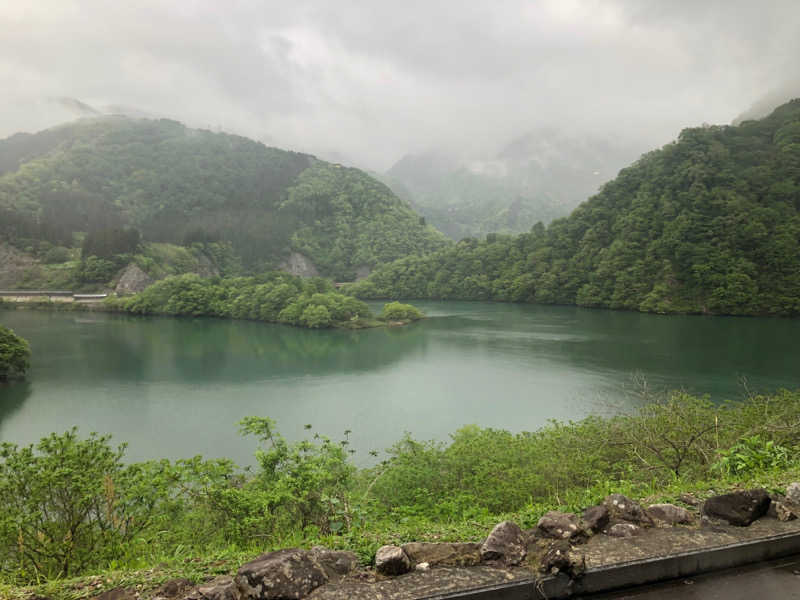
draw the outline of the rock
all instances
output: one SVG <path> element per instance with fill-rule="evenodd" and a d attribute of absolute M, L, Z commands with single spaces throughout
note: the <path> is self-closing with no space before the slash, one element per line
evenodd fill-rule
<path fill-rule="evenodd" d="M 356 553 L 345 551 L 336 551 L 330 550 L 322 546 L 316 546 L 311 549 L 310 553 L 324 569 L 329 581 L 337 581 L 356 570 L 359 563 Z"/>
<path fill-rule="evenodd" d="M 518 525 L 510 521 L 504 521 L 495 526 L 480 548 L 481 559 L 485 561 L 502 561 L 508 566 L 518 565 L 524 560 L 527 553 L 527 541 L 525 535 Z"/>
<path fill-rule="evenodd" d="M 608 508 L 611 519 L 619 519 L 643 526 L 650 526 L 653 524 L 652 520 L 638 503 L 621 494 L 611 494 L 604 500 L 603 504 Z"/>
<path fill-rule="evenodd" d="M 608 525 L 610 516 L 608 508 L 604 505 L 597 505 L 586 509 L 583 513 L 582 517 L 585 529 L 586 530 L 596 533 L 602 530 Z"/>
<path fill-rule="evenodd" d="M 473 566 L 479 564 L 481 559 L 480 544 L 476 543 L 428 543 L 414 542 L 402 545 L 402 548 L 413 564 L 428 563 L 432 566 Z"/>
<path fill-rule="evenodd" d="M 702 511 L 703 515 L 713 518 L 724 520 L 730 524 L 740 526 L 748 526 L 754 521 L 767 513 L 771 501 L 765 489 L 754 489 L 747 491 L 740 491 L 709 498 L 703 505 Z"/>
<path fill-rule="evenodd" d="M 686 509 L 668 503 L 666 504 L 658 504 L 650 505 L 647 509 L 647 513 L 652 519 L 660 521 L 670 525 L 692 523 L 692 514 Z"/>
<path fill-rule="evenodd" d="M 415 565 L 415 570 L 420 571 L 426 571 L 430 570 L 430 564 L 427 562 L 423 562 Z"/>
<path fill-rule="evenodd" d="M 537 529 L 543 537 L 559 539 L 569 539 L 581 533 L 577 516 L 571 513 L 566 513 L 555 511 L 550 511 L 541 517 L 537 524 Z"/>
<path fill-rule="evenodd" d="M 639 534 L 641 530 L 640 526 L 630 523 L 619 523 L 612 526 L 607 533 L 609 536 L 622 538 L 631 537 Z"/>
<path fill-rule="evenodd" d="M 312 261 L 307 257 L 300 253 L 296 252 L 291 252 L 285 261 L 279 265 L 279 269 L 287 272 L 293 275 L 301 277 L 315 277 L 320 275 Z"/>
<path fill-rule="evenodd" d="M 142 291 L 152 283 L 152 279 L 140 268 L 135 264 L 131 262 L 124 270 L 119 279 L 115 288 L 116 295 L 126 295 L 138 293 Z"/>
<path fill-rule="evenodd" d="M 769 505 L 771 510 L 774 505 L 775 517 L 780 521 L 786 522 L 797 519 L 800 514 L 800 506 L 794 504 L 788 502 L 773 502 Z"/>
<path fill-rule="evenodd" d="M 157 596 L 170 598 L 175 597 L 193 585 L 190 580 L 183 578 L 176 578 L 166 582 L 160 587 L 156 593 Z"/>
<path fill-rule="evenodd" d="M 689 506 L 697 507 L 702 504 L 701 500 L 697 499 L 693 494 L 689 493 L 683 493 L 679 495 L 679 500 L 685 504 Z"/>
<path fill-rule="evenodd" d="M 411 562 L 409 558 L 401 547 L 390 545 L 384 545 L 377 550 L 375 558 L 375 566 L 377 571 L 382 574 L 391 576 L 404 574 L 411 570 Z"/>
<path fill-rule="evenodd" d="M 585 571 L 585 557 L 576 555 L 568 541 L 563 539 L 552 543 L 541 559 L 540 570 L 554 575 L 560 573 L 564 573 L 573 578 L 577 577 Z"/>
<path fill-rule="evenodd" d="M 786 498 L 792 502 L 800 505 L 800 483 L 796 482 L 789 484 L 786 490 Z"/>
<path fill-rule="evenodd" d="M 136 600 L 135 595 L 131 592 L 122 588 L 116 588 L 111 590 L 108 590 L 99 595 L 94 598 L 94 600 Z"/>
<path fill-rule="evenodd" d="M 243 597 L 235 580 L 229 576 L 221 576 L 206 584 L 199 586 L 188 595 L 183 600 L 241 600 Z"/>
<path fill-rule="evenodd" d="M 241 597 L 245 599 L 268 600 L 301 599 L 313 590 L 328 581 L 328 577 L 323 567 L 313 553 L 297 549 L 286 549 L 264 554 L 240 567 L 237 573 L 236 581 L 242 593 Z"/>

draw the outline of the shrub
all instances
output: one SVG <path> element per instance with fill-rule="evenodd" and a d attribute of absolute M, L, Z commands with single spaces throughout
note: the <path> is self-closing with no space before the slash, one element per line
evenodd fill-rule
<path fill-rule="evenodd" d="M 395 301 L 384 305 L 380 318 L 384 320 L 403 321 L 415 321 L 423 318 L 424 314 L 418 309 L 412 305 L 408 304 L 405 304 Z"/>

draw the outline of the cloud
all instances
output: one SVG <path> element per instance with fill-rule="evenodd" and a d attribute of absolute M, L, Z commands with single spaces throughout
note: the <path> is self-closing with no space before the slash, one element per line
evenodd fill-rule
<path fill-rule="evenodd" d="M 70 96 L 94 106 L 126 105 L 179 119 L 195 126 L 219 127 L 293 149 L 343 155 L 364 166 L 383 170 L 403 154 L 435 146 L 475 153 L 489 152 L 518 134 L 545 126 L 637 139 L 645 146 L 668 142 L 682 127 L 707 122 L 728 122 L 765 94 L 798 79 L 796 57 L 800 55 L 800 7 L 793 1 L 774 0 L 763 4 L 734 0 L 702 2 L 629 0 L 605 1 L 578 0 L 426 1 L 387 2 L 376 0 L 298 1 L 235 1 L 223 4 L 211 1 L 111 3 L 104 0 L 41 0 L 35 3 L 4 3 L 0 9 L 0 83 L 5 91 L 4 111 L 0 111 L 0 135 L 48 126 L 66 118 L 63 109 L 45 100 Z"/>

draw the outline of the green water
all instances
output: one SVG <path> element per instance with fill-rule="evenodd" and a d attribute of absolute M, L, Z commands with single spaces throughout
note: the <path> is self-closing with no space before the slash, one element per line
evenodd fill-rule
<path fill-rule="evenodd" d="M 405 328 L 358 331 L 312 331 L 251 322 L 198 319 L 142 318 L 90 313 L 0 311 L 0 321 L 31 341 L 34 361 L 26 382 L 0 386 L 0 440 L 29 444 L 45 434 L 77 425 L 81 430 L 113 433 L 115 441 L 127 441 L 131 458 L 223 456 L 250 463 L 255 443 L 237 436 L 235 422 L 247 415 L 271 416 L 289 439 L 301 437 L 305 423 L 338 440 L 347 428 L 359 463 L 369 462 L 368 450 L 387 448 L 407 432 L 420 439 L 443 439 L 465 423 L 517 430 L 532 430 L 552 419 L 577 419 L 592 413 L 607 414 L 636 404 L 632 376 L 641 374 L 652 389 L 681 388 L 720 400 L 743 397 L 742 377 L 752 391 L 800 387 L 799 352 L 800 320 L 658 316 L 577 308 L 481 303 L 417 303 L 431 318 Z"/>

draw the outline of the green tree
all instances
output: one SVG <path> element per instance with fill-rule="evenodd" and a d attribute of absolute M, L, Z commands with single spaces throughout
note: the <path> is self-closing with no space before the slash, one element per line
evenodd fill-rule
<path fill-rule="evenodd" d="M 0 382 L 13 377 L 19 377 L 23 376 L 29 367 L 30 361 L 30 348 L 28 342 L 24 339 L 15 334 L 12 330 L 0 325 Z"/>

